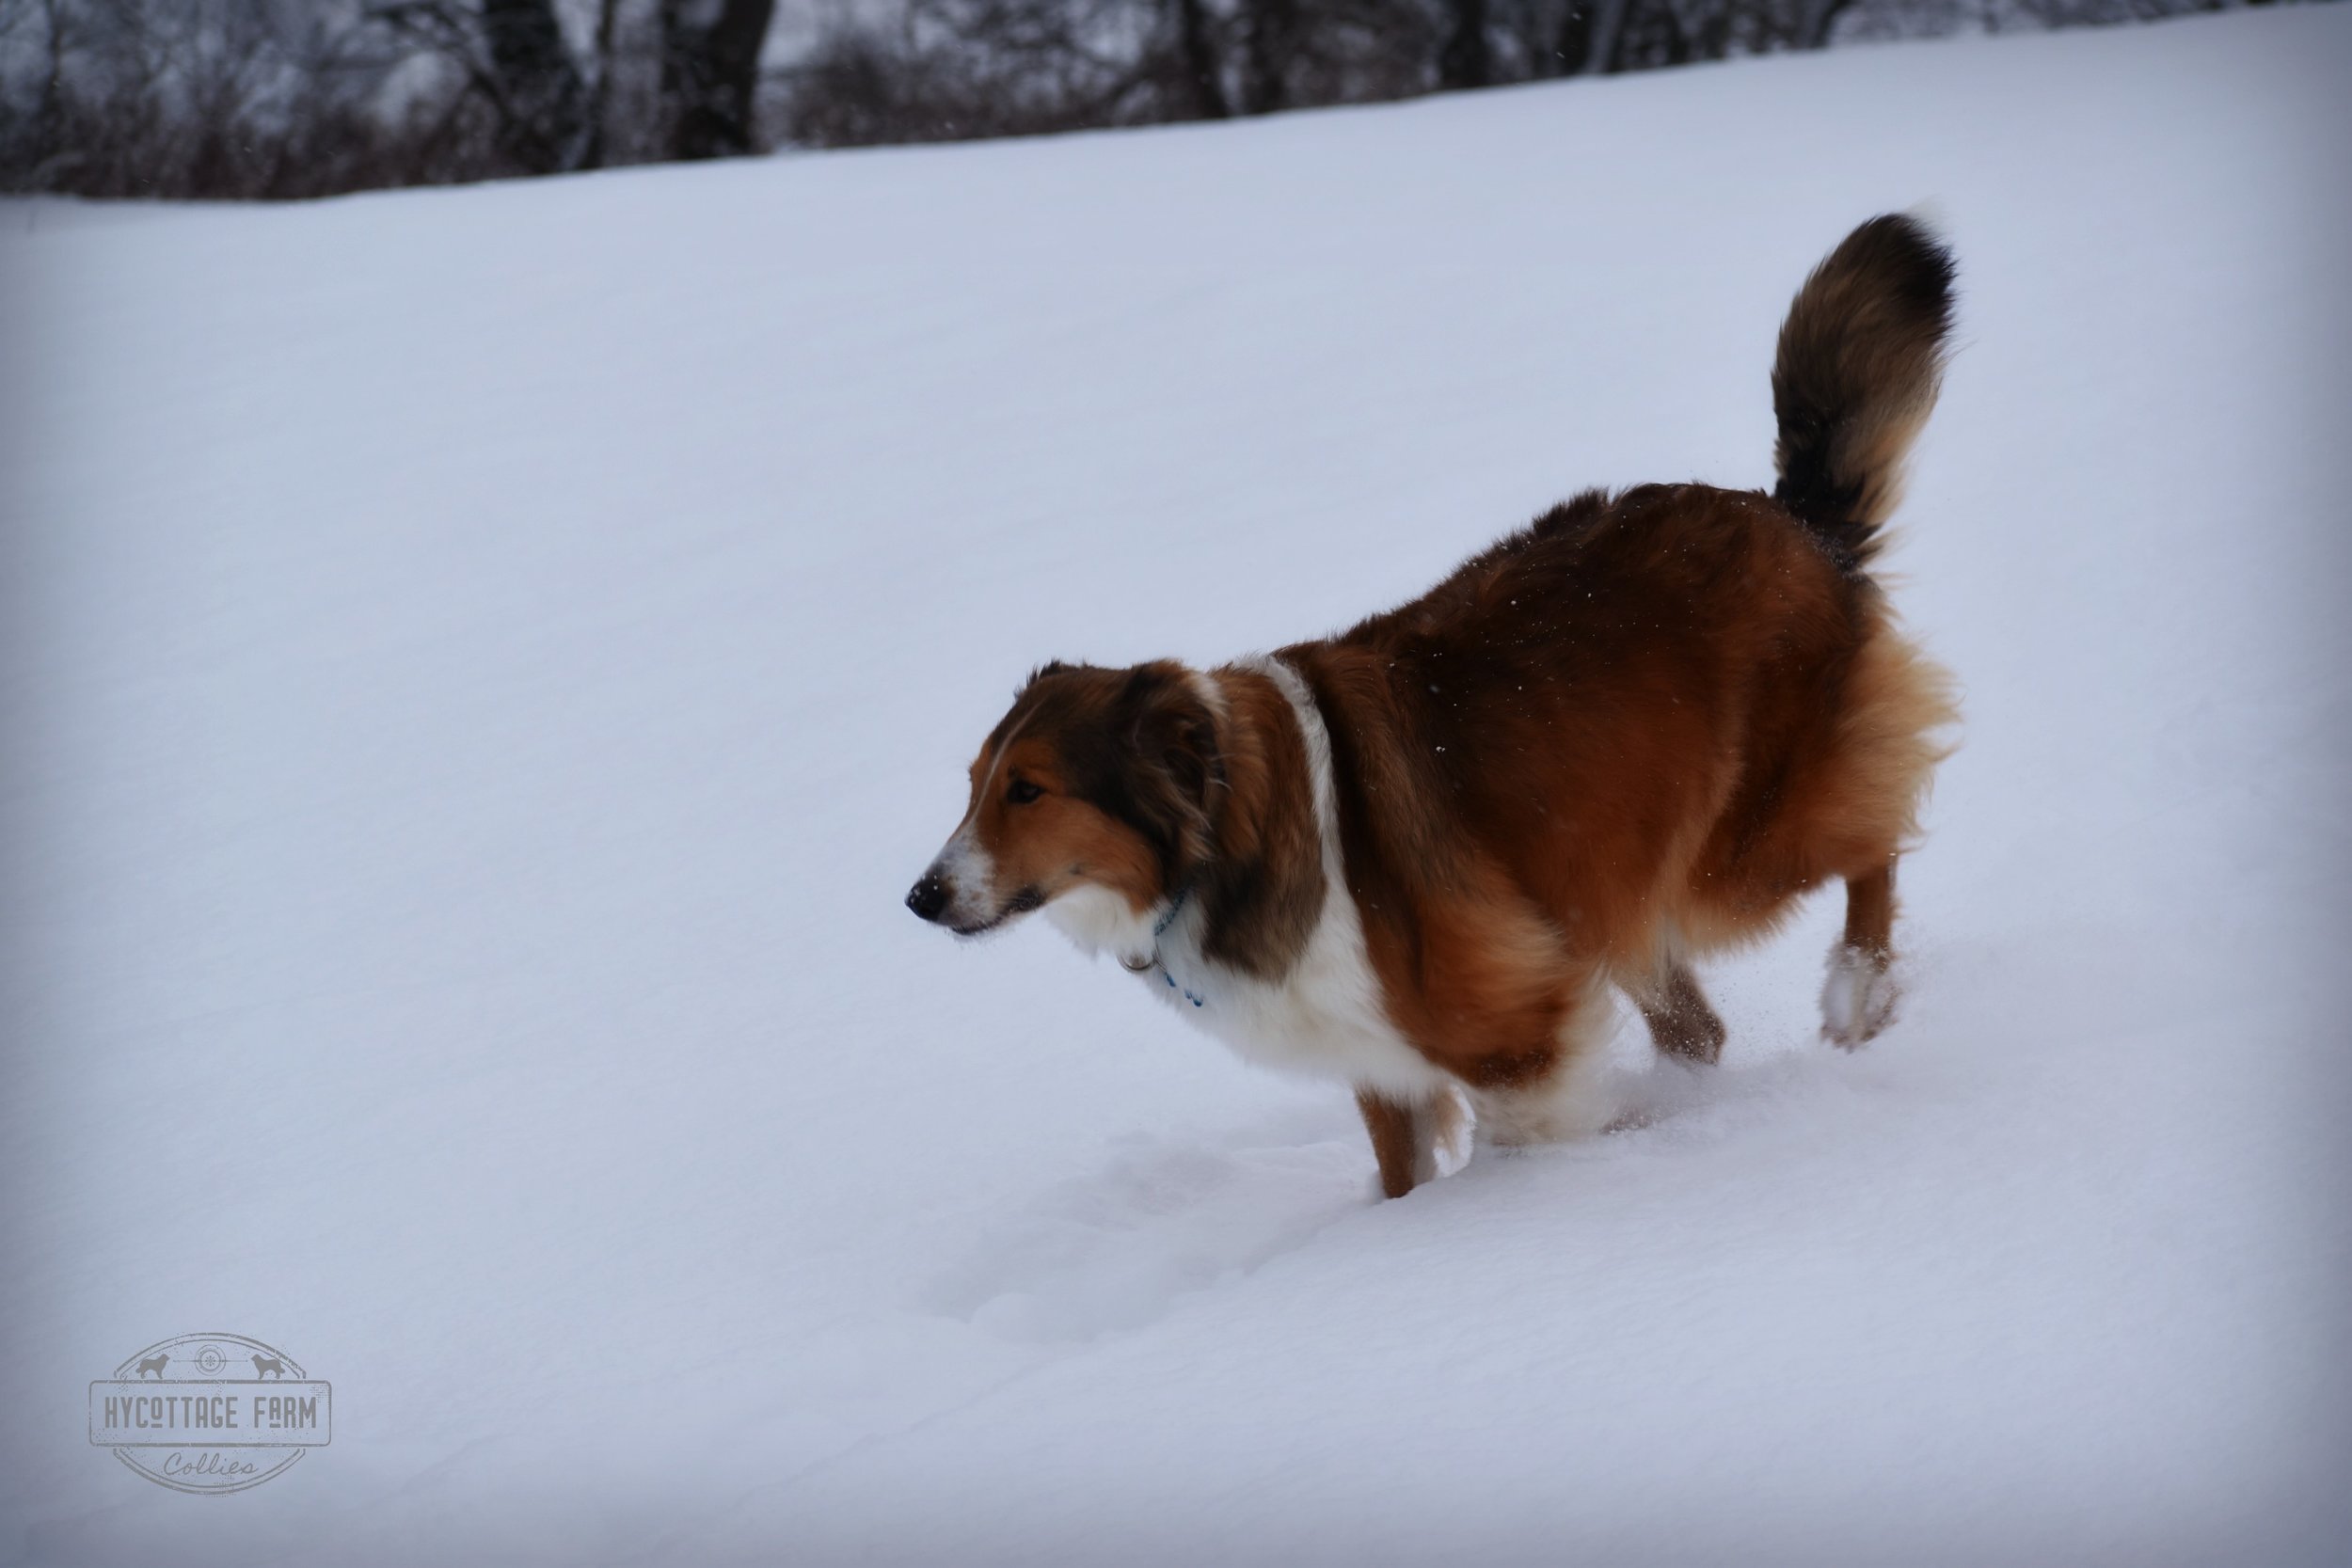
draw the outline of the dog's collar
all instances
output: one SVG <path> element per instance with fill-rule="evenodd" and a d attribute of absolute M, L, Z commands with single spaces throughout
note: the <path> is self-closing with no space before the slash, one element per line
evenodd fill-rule
<path fill-rule="evenodd" d="M 1131 959 L 1122 955 L 1120 962 L 1133 974 L 1143 974 L 1157 970 L 1170 989 L 1178 990 L 1196 1008 L 1205 1005 L 1205 997 L 1181 985 L 1167 969 L 1158 952 L 1158 942 L 1180 917 L 1189 899 L 1190 889 L 1189 885 L 1180 890 L 1166 911 L 1155 922 L 1152 928 L 1153 949 L 1150 955 Z"/>
<path fill-rule="evenodd" d="M 1159 964 L 1158 942 L 1178 919 L 1189 898 L 1190 889 L 1188 885 L 1180 890 L 1168 908 L 1153 924 L 1152 933 L 1153 947 L 1151 953 L 1131 958 L 1121 954 L 1120 960 L 1123 967 L 1136 974 L 1147 973 Z"/>
<path fill-rule="evenodd" d="M 1154 924 L 1152 934 L 1155 942 L 1170 927 L 1180 915 L 1189 898 L 1190 888 L 1188 884 L 1179 891 L 1166 911 Z"/>

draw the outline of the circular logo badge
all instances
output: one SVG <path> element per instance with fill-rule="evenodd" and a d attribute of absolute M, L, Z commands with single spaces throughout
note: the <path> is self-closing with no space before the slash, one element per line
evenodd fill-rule
<path fill-rule="evenodd" d="M 91 1444 L 111 1449 L 124 1465 L 157 1483 L 185 1492 L 221 1493 L 244 1490 L 284 1472 L 309 1449 L 329 1442 L 331 1389 L 327 1382 L 310 1379 L 303 1367 L 279 1350 L 244 1336 L 215 1333 L 182 1336 L 149 1347 L 119 1364 L 111 1378 L 89 1384 L 89 1425 Z"/>

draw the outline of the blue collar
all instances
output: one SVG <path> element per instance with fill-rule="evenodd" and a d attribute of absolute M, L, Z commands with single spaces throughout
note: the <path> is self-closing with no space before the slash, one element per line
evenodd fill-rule
<path fill-rule="evenodd" d="M 1172 926 L 1182 913 L 1189 898 L 1190 889 L 1188 885 L 1178 893 L 1167 911 L 1155 923 L 1152 931 L 1154 948 L 1150 968 L 1157 970 L 1169 988 L 1176 990 L 1196 1007 L 1204 1006 L 1205 997 L 1181 986 L 1160 958 L 1157 946 L 1158 941 Z"/>
<path fill-rule="evenodd" d="M 1154 925 L 1152 934 L 1155 942 L 1168 929 L 1181 914 L 1189 897 L 1190 889 L 1188 885 L 1178 893 L 1167 911 Z"/>

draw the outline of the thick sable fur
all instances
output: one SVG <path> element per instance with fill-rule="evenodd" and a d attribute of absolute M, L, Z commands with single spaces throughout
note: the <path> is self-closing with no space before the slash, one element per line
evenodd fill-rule
<path fill-rule="evenodd" d="M 1473 558 L 1419 599 L 1329 638 L 1203 673 L 1163 661 L 1120 671 L 1051 664 L 1035 673 L 975 760 L 966 818 L 909 899 L 918 912 L 973 935 L 1041 906 L 1086 946 L 1112 950 L 1155 991 L 1255 1060 L 1341 1078 L 1355 1086 L 1390 1195 L 1429 1179 L 1459 1092 L 1495 1141 L 1563 1136 L 1594 1126 L 1585 1076 L 1606 1034 L 1612 984 L 1633 996 L 1661 1050 L 1712 1062 L 1724 1037 L 1686 960 L 1770 932 L 1803 893 L 1835 878 L 1848 886 L 1848 919 L 1823 997 L 1827 1036 L 1857 1045 L 1889 1018 L 1893 875 L 1953 713 L 1947 680 L 1901 636 L 1868 568 L 1910 444 L 1934 400 L 1951 310 L 1951 258 L 1915 219 L 1881 216 L 1858 229 L 1817 270 L 1790 308 L 1773 373 L 1781 483 L 1773 496 L 1682 483 L 1579 496 Z"/>

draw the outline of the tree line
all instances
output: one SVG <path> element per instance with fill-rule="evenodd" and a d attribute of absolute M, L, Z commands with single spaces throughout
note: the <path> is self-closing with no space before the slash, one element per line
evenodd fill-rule
<path fill-rule="evenodd" d="M 777 0 L 0 0 L 0 189 L 109 197 L 289 198 L 805 147 L 933 141 L 1251 115 L 1554 77 L 1603 74 L 1864 40 L 2138 20 L 2217 8 L 2232 0 L 857 0 L 780 41 Z"/>

